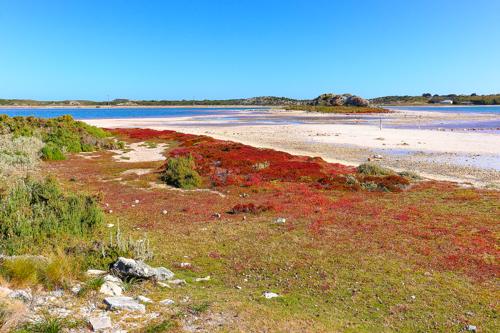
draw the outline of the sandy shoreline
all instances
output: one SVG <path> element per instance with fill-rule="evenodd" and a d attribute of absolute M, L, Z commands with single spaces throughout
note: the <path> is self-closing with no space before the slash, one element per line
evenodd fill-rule
<path fill-rule="evenodd" d="M 257 115 L 246 110 L 237 113 L 228 120 L 226 116 L 211 116 L 164 118 L 94 119 L 84 121 L 89 124 L 105 128 L 140 127 L 162 130 L 168 129 L 186 133 L 207 135 L 218 139 L 239 142 L 257 147 L 271 148 L 296 154 L 321 157 L 330 162 L 352 165 L 357 165 L 376 155 L 381 155 L 383 159 L 379 163 L 398 170 L 412 170 L 430 178 L 473 183 L 477 185 L 492 184 L 500 184 L 500 135 L 482 132 L 405 129 L 388 128 L 384 126 L 426 124 L 438 121 L 459 123 L 464 122 L 492 120 L 499 119 L 498 115 L 484 114 L 476 115 L 413 111 L 400 111 L 385 115 L 338 115 L 309 113 L 300 111 L 268 110 Z M 380 130 L 379 118 L 383 118 L 383 125 Z"/>

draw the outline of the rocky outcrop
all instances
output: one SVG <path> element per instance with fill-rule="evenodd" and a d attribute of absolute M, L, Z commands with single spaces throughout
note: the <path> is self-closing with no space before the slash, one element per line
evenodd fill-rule
<path fill-rule="evenodd" d="M 123 277 L 132 277 L 145 279 L 149 279 L 153 278 L 160 281 L 166 280 L 170 280 L 174 277 L 174 273 L 164 267 L 160 267 L 154 268 L 142 262 L 127 258 L 119 257 L 112 267 L 111 270 L 114 274 Z"/>
<path fill-rule="evenodd" d="M 309 105 L 312 106 L 349 106 L 347 105 L 365 107 L 369 106 L 369 102 L 367 100 L 360 97 L 347 94 L 340 95 L 330 94 L 322 94 L 313 100 Z"/>

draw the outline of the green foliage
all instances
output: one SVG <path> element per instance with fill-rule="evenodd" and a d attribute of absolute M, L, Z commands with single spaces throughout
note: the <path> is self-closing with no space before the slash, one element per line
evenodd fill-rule
<path fill-rule="evenodd" d="M 118 144 L 106 139 L 112 135 L 110 133 L 94 126 L 89 125 L 80 121 L 75 121 L 70 115 L 66 115 L 55 118 L 44 119 L 31 116 L 26 117 L 18 116 L 10 117 L 6 115 L 0 115 L 0 132 L 9 134 L 14 138 L 38 136 L 49 147 L 44 149 L 42 157 L 51 160 L 58 160 L 62 159 L 63 152 L 73 152 L 92 151 L 103 148 L 117 148 Z"/>
<path fill-rule="evenodd" d="M 98 197 L 68 192 L 64 192 L 59 186 L 54 178 L 49 177 L 43 182 L 26 177 L 17 181 L 8 191 L 4 198 L 0 199 L 0 222 L 0 245 L 5 252 L 11 253 L 19 251 L 27 252 L 36 250 L 36 248 L 46 248 L 66 238 L 83 238 L 91 235 L 93 231 L 101 226 L 103 219 L 102 209 L 98 205 Z"/>
<path fill-rule="evenodd" d="M 333 113 L 390 113 L 391 111 L 382 108 L 374 107 L 368 107 L 346 106 L 312 106 L 305 105 L 301 106 L 293 106 L 287 107 L 287 110 L 304 110 L 310 112 Z"/>
<path fill-rule="evenodd" d="M 415 180 L 419 180 L 424 179 L 421 176 L 414 172 L 410 171 L 404 171 L 397 174 L 400 176 L 408 179 Z"/>
<path fill-rule="evenodd" d="M 41 151 L 42 153 L 42 158 L 48 160 L 66 160 L 66 157 L 61 151 L 58 147 L 46 146 L 44 147 L 43 147 Z"/>
<path fill-rule="evenodd" d="M 104 280 L 104 276 L 100 276 L 96 278 L 86 281 L 85 285 L 82 287 L 78 293 L 79 298 L 80 297 L 86 297 L 87 293 L 92 290 L 96 291 L 100 289 L 102 285 L 107 281 Z"/>
<path fill-rule="evenodd" d="M 202 185 L 202 180 L 199 174 L 195 170 L 195 164 L 194 159 L 191 154 L 186 157 L 170 158 L 167 165 L 165 172 L 162 178 L 165 181 L 169 184 L 175 186 L 179 188 L 188 189 L 193 189 L 197 188 Z"/>

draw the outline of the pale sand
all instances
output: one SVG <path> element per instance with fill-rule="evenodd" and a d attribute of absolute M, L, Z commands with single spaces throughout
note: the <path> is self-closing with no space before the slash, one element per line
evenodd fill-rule
<path fill-rule="evenodd" d="M 378 125 L 373 124 L 374 120 L 363 120 L 367 117 L 385 117 L 385 124 L 415 124 L 419 121 L 424 124 L 430 121 L 465 121 L 498 119 L 498 115 L 463 115 L 435 112 L 403 111 L 388 115 L 373 115 L 359 116 L 343 115 L 316 114 L 297 111 L 273 110 L 257 118 L 248 111 L 238 112 L 238 119 L 229 121 L 208 116 L 198 117 L 119 119 L 102 119 L 84 120 L 89 124 L 105 128 L 140 127 L 162 130 L 168 129 L 186 133 L 207 135 L 218 139 L 239 142 L 257 147 L 270 148 L 308 156 L 319 156 L 330 162 L 352 165 L 358 165 L 377 153 L 383 156 L 382 164 L 398 170 L 406 169 L 415 171 L 429 178 L 458 181 L 465 181 L 477 184 L 500 183 L 500 136 L 486 133 L 425 130 L 380 129 Z M 308 123 L 294 124 L 261 124 L 253 122 L 262 118 L 289 121 L 292 116 L 295 122 L 302 119 Z M 367 122 L 373 125 L 362 125 Z"/>

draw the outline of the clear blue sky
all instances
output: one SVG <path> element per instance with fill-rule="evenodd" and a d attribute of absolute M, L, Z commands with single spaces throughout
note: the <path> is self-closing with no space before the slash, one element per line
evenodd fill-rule
<path fill-rule="evenodd" d="M 410 1 L 393 0 L 367 1 L 236 0 L 116 1 L 112 0 L 58 1 L 0 0 L 0 98 L 29 98 L 41 100 L 85 99 L 102 100 L 119 98 L 142 99 L 228 99 L 269 95 L 305 99 L 327 92 L 355 94 L 367 98 L 390 95 L 419 95 L 423 93 L 441 94 L 500 93 L 500 0 Z"/>

